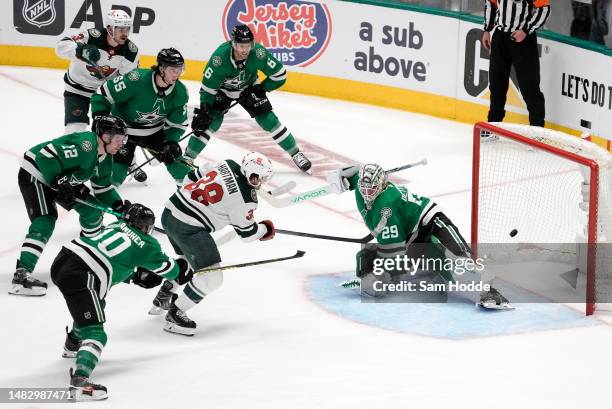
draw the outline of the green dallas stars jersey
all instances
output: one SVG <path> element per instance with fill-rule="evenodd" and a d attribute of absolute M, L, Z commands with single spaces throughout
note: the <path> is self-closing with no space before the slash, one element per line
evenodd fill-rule
<path fill-rule="evenodd" d="M 128 127 L 128 136 L 150 136 L 163 129 L 167 130 L 165 139 L 178 142 L 187 127 L 187 112 L 188 92 L 184 84 L 179 81 L 163 92 L 158 90 L 154 80 L 154 71 L 150 69 L 136 69 L 123 76 L 119 76 L 106 82 L 91 99 L 91 106 L 94 117 L 101 112 L 106 113 L 110 112 L 124 120 Z"/>
<path fill-rule="evenodd" d="M 374 231 L 380 223 L 382 217 L 386 217 L 387 221 L 384 228 L 376 237 L 379 247 L 379 252 L 386 256 L 394 256 L 405 252 L 407 243 L 417 234 L 421 221 L 428 211 L 434 204 L 429 198 L 418 196 L 412 193 L 405 187 L 388 182 L 388 187 L 373 201 L 371 209 L 367 209 L 363 197 L 357 188 L 359 175 L 355 174 L 349 181 L 351 190 L 355 189 L 355 196 L 358 209 L 369 230 Z"/>
<path fill-rule="evenodd" d="M 43 184 L 50 185 L 58 175 L 68 176 L 71 184 L 83 183 L 90 180 L 95 195 L 104 205 L 111 205 L 116 200 L 120 200 L 119 195 L 111 184 L 112 165 L 113 161 L 111 155 L 98 156 L 98 136 L 92 132 L 75 132 L 37 145 L 25 152 L 24 156 L 21 160 L 21 167 Z"/>
<path fill-rule="evenodd" d="M 159 242 L 153 237 L 127 225 L 124 221 L 118 221 L 104 228 L 100 233 L 93 237 L 80 237 L 71 241 L 65 247 L 79 256 L 97 277 L 100 281 L 99 298 L 103 299 L 112 285 L 125 281 L 131 277 L 136 267 L 141 267 L 172 281 L 179 273 L 179 268 L 175 261 L 167 256 L 161 249 Z"/>
<path fill-rule="evenodd" d="M 268 92 L 277 89 L 285 83 L 287 74 L 283 64 L 270 54 L 266 48 L 256 43 L 242 68 L 238 67 L 233 57 L 231 40 L 222 44 L 214 51 L 205 68 L 200 91 L 200 100 L 202 104 L 212 104 L 219 89 L 232 99 L 237 99 L 243 90 L 257 81 L 258 71 L 262 71 L 267 77 L 262 83 Z"/>

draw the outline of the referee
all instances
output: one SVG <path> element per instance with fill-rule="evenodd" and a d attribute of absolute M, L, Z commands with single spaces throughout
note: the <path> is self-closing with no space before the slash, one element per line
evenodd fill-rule
<path fill-rule="evenodd" d="M 515 68 L 519 87 L 529 113 L 529 123 L 533 126 L 544 126 L 545 120 L 545 103 L 544 96 L 539 87 L 540 81 L 540 69 L 537 43 L 536 30 L 543 26 L 550 13 L 549 0 L 485 0 L 485 23 L 482 43 L 490 52 L 489 80 L 490 98 L 490 106 L 488 117 L 489 122 L 501 122 L 505 115 L 505 106 L 511 67 Z M 495 32 L 491 40 L 491 31 Z"/>

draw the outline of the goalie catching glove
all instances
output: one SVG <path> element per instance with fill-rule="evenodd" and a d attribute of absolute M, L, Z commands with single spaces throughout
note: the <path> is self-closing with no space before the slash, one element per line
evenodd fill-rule
<path fill-rule="evenodd" d="M 329 184 L 331 193 L 341 194 L 345 192 L 350 189 L 350 184 L 349 179 L 355 175 L 359 170 L 359 165 L 353 165 L 338 169 L 325 173 L 325 179 Z"/>

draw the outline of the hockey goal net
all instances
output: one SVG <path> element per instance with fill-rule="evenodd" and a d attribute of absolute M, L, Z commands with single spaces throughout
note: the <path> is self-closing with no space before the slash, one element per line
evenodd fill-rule
<path fill-rule="evenodd" d="M 586 304 L 586 314 L 591 315 L 596 307 L 601 308 L 612 304 L 612 259 L 609 249 L 612 238 L 612 154 L 592 142 L 553 130 L 516 124 L 479 122 L 473 128 L 472 223 L 471 235 L 472 245 L 477 254 L 483 254 L 485 248 L 499 248 L 505 262 L 519 262 L 528 259 L 539 262 L 546 258 L 573 266 L 575 273 L 575 282 L 570 284 L 580 300 Z M 566 281 L 570 283 L 570 271 L 566 268 Z M 553 274 L 558 281 L 560 274 Z M 559 286 L 568 284 L 553 282 Z"/>

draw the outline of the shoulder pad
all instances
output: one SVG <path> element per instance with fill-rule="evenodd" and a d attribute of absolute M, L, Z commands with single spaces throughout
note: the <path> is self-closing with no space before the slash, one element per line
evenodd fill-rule
<path fill-rule="evenodd" d="M 90 37 L 95 38 L 99 38 L 102 34 L 103 33 L 99 30 L 95 28 L 93 28 L 87 30 Z"/>
<path fill-rule="evenodd" d="M 126 76 L 128 79 L 128 80 L 136 82 L 137 81 L 141 78 L 141 74 L 139 70 L 138 69 L 134 69 L 126 74 Z"/>

